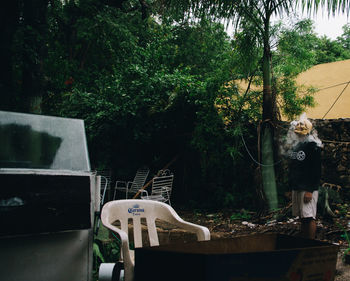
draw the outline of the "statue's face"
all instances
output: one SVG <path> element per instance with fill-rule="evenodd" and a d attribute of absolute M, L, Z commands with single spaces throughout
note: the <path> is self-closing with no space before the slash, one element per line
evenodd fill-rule
<path fill-rule="evenodd" d="M 310 121 L 306 120 L 302 121 L 298 121 L 298 123 L 296 124 L 294 132 L 301 135 L 306 135 L 310 133 L 312 128 L 312 125 Z"/>

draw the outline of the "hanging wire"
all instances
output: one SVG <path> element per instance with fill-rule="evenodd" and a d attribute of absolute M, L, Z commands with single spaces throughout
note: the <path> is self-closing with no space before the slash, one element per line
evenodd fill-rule
<path fill-rule="evenodd" d="M 240 132 L 240 135 L 245 148 L 248 154 L 252 160 L 254 162 L 258 165 L 264 167 L 271 167 L 276 165 L 282 162 L 282 159 L 272 164 L 263 164 L 258 161 L 253 157 L 248 148 L 244 139 L 242 132 Z"/>
<path fill-rule="evenodd" d="M 349 85 L 350 81 L 346 82 L 348 83 L 342 83 L 347 85 L 345 85 L 345 86 L 334 102 L 328 110 L 324 115 L 322 118 L 323 120 L 325 117 L 331 110 L 337 102 L 346 89 Z"/>
<path fill-rule="evenodd" d="M 327 115 L 337 102 L 348 86 L 349 86 L 350 82 L 350 81 L 346 81 L 348 82 L 345 82 L 337 84 L 320 89 L 318 91 L 326 90 L 332 88 L 337 87 L 343 85 L 345 85 L 344 89 L 343 89 L 334 102 L 324 115 L 322 118 L 323 119 L 324 119 L 326 115 Z"/>
<path fill-rule="evenodd" d="M 319 91 L 326 90 L 332 88 L 347 84 L 349 84 L 350 82 L 350 81 L 346 82 L 345 82 L 330 86 L 317 90 Z"/>

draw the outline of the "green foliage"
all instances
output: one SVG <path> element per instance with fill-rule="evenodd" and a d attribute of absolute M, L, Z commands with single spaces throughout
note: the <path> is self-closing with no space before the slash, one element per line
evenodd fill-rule
<path fill-rule="evenodd" d="M 103 263 L 104 261 L 105 263 L 105 260 L 103 256 L 97 243 L 93 243 L 93 253 L 95 260 L 96 265 L 98 260 Z"/>
<path fill-rule="evenodd" d="M 223 207 L 226 207 L 231 208 L 229 207 L 234 206 L 236 200 L 235 196 L 231 193 L 227 192 L 225 195 L 223 202 Z"/>
<path fill-rule="evenodd" d="M 237 213 L 233 213 L 230 218 L 230 220 L 247 220 L 251 219 L 251 215 L 245 210 L 243 209 L 241 212 Z"/>
<path fill-rule="evenodd" d="M 348 59 L 350 58 L 349 39 L 347 26 L 343 27 L 344 32 L 342 36 L 333 41 L 325 36 L 318 38 L 314 30 L 314 24 L 312 20 L 308 19 L 304 19 L 295 23 L 291 28 L 282 27 L 280 33 L 277 52 L 275 53 L 273 58 L 277 67 L 274 68 L 275 72 L 281 72 L 290 75 L 296 75 L 314 65 Z M 295 58 L 299 58 L 296 61 Z"/>
<path fill-rule="evenodd" d="M 97 280 L 100 264 L 105 262 L 108 263 L 114 263 L 118 261 L 119 260 L 120 252 L 120 247 L 119 242 L 118 242 L 114 240 L 100 240 L 96 238 L 95 237 L 95 241 L 93 244 L 93 274 L 94 280 Z"/>
<path fill-rule="evenodd" d="M 277 100 L 278 106 L 281 111 L 289 120 L 293 120 L 297 116 L 304 112 L 307 107 L 314 107 L 313 93 L 317 90 L 313 88 L 297 85 L 295 79 L 297 75 L 314 65 L 317 61 L 315 49 L 315 45 L 319 41 L 314 31 L 313 22 L 308 19 L 296 22 L 291 28 L 286 28 L 282 25 L 278 31 L 279 39 L 277 48 L 275 51 L 273 56 L 274 76 L 274 82 L 277 95 Z"/>
<path fill-rule="evenodd" d="M 178 131 L 179 115 L 183 114 L 182 118 L 194 118 L 193 114 L 189 115 L 188 108 L 198 106 L 205 97 L 205 84 L 192 73 L 194 68 L 187 67 L 183 62 L 174 64 L 182 56 L 178 52 L 177 38 L 172 26 L 160 25 L 153 21 L 145 23 L 135 20 L 135 14 L 125 14 L 117 10 L 103 8 L 97 12 L 92 22 L 88 14 L 76 19 L 76 24 L 71 26 L 76 38 L 70 43 L 71 49 L 62 51 L 67 45 L 55 45 L 59 50 L 53 54 L 62 56 L 65 52 L 66 63 L 57 65 L 58 57 L 51 57 L 47 64 L 51 73 L 64 73 L 60 76 L 51 74 L 57 81 L 52 81 L 55 86 L 48 99 L 46 109 L 51 114 L 81 118 L 85 120 L 90 145 L 93 150 L 102 144 L 110 152 L 106 155 L 100 154 L 100 159 L 92 159 L 96 161 L 112 161 L 108 155 L 111 151 L 115 150 L 115 146 L 136 143 L 150 143 L 152 137 L 164 131 Z M 106 137 L 111 138 L 119 136 L 117 143 L 111 140 L 107 143 Z M 69 77 L 73 77 L 73 82 L 69 85 L 64 85 Z M 53 30 L 58 30 L 57 38 L 61 33 L 58 26 L 53 26 Z M 70 10 L 67 10 L 64 19 L 70 17 Z M 193 121 L 187 119 L 189 126 Z M 77 54 L 70 57 L 70 53 Z M 86 55 L 80 57 L 85 51 Z M 202 54 L 208 50 L 204 49 Z M 50 106 L 55 103 L 55 107 Z"/>
<path fill-rule="evenodd" d="M 345 263 L 346 256 L 350 255 L 350 236 L 348 232 L 342 225 L 338 224 L 338 226 L 342 229 L 343 233 L 341 236 L 344 240 L 345 239 L 348 245 L 348 246 L 345 250 L 343 254 L 343 260 Z"/>
<path fill-rule="evenodd" d="M 294 77 L 312 66 L 316 64 L 316 59 L 315 46 L 318 40 L 318 39 L 314 31 L 313 23 L 310 19 L 307 19 L 296 22 L 290 29 L 283 26 L 279 32 L 279 37 L 277 49 L 274 53 L 273 59 L 274 61 L 274 71 L 275 75 L 281 75 Z"/>
<path fill-rule="evenodd" d="M 108 166 L 120 172 L 126 169 L 132 170 L 142 162 L 149 162 L 162 156 L 172 157 L 183 149 L 200 152 L 198 161 L 204 182 L 221 178 L 219 194 L 225 194 L 224 190 L 230 169 L 217 169 L 221 165 L 229 167 L 236 156 L 231 148 L 232 144 L 214 105 L 218 90 L 233 78 L 232 73 L 233 56 L 230 41 L 221 24 L 214 23 L 204 18 L 198 23 L 179 25 L 173 23 L 172 19 L 164 19 L 162 25 L 151 19 L 143 22 L 138 11 L 126 13 L 120 10 L 83 1 L 84 5 L 71 3 L 50 11 L 54 20 L 50 21 L 51 38 L 50 53 L 46 63 L 51 85 L 50 93 L 45 102 L 45 113 L 84 119 L 87 133 L 92 162 L 94 166 Z M 196 180 L 192 189 L 201 188 L 201 184 Z M 184 134 L 192 137 L 181 138 Z M 160 164 L 152 163 L 158 168 Z"/>
<path fill-rule="evenodd" d="M 28 22 L 22 7 L 18 7 L 17 23 L 10 27 L 14 30 L 13 40 L 5 43 L 13 55 L 10 75 L 13 94 L 14 110 L 27 107 L 26 92 L 31 98 L 37 94 L 42 101 L 41 110 L 45 114 L 84 119 L 92 167 L 109 167 L 116 176 L 133 173 L 139 165 L 148 164 L 158 169 L 176 155 L 185 155 L 182 160 L 185 164 L 175 167 L 185 175 L 181 181 L 191 187 L 185 201 L 193 199 L 203 205 L 235 207 L 255 202 L 254 164 L 246 159 L 247 155 L 242 142 L 243 135 L 250 149 L 256 147 L 254 124 L 259 120 L 262 112 L 262 92 L 263 70 L 261 64 L 263 54 L 262 27 L 251 20 L 251 15 L 257 16 L 257 9 L 251 14 L 245 12 L 232 39 L 228 37 L 222 24 L 213 21 L 213 16 L 226 15 L 236 16 L 233 9 L 225 9 L 233 3 L 225 1 L 219 8 L 215 2 L 208 3 L 209 14 L 195 11 L 195 17 L 188 21 L 179 15 L 190 8 L 200 8 L 197 1 L 169 1 L 174 10 L 169 14 L 149 16 L 160 7 L 158 1 L 103 1 L 97 0 L 65 1 L 53 0 L 47 5 L 41 4 L 42 16 L 36 15 L 38 25 Z M 345 27 L 343 36 L 335 42 L 315 37 L 311 21 L 298 22 L 291 30 L 280 26 L 271 27 L 271 38 L 279 38 L 277 49 L 272 49 L 273 84 L 278 100 L 285 115 L 291 117 L 297 115 L 307 106 L 312 106 L 312 89 L 299 89 L 293 80 L 297 74 L 320 61 L 341 59 L 346 57 L 349 51 L 349 26 Z M 245 79 L 251 87 L 246 89 L 239 87 L 238 79 Z M 28 91 L 25 85 L 32 85 Z"/>
<path fill-rule="evenodd" d="M 313 93 L 317 90 L 310 87 L 311 88 L 306 88 L 302 86 L 297 86 L 295 80 L 285 77 L 280 80 L 280 83 L 277 84 L 277 90 L 279 94 L 282 98 L 280 101 L 280 107 L 285 115 L 289 120 L 293 120 L 297 116 L 304 112 L 307 107 L 313 107 L 314 105 Z"/>
<path fill-rule="evenodd" d="M 346 51 L 350 51 L 350 24 L 346 24 L 346 25 L 342 27 L 343 31 L 343 34 L 339 37 L 337 38 L 337 42 L 339 42 Z"/>
<path fill-rule="evenodd" d="M 330 39 L 324 36 L 324 37 L 319 38 L 316 47 L 315 45 L 316 60 L 316 64 L 326 63 L 341 60 L 349 59 L 350 57 L 350 53 L 348 49 L 344 49 L 341 43 L 337 41 L 333 41 Z"/>
<path fill-rule="evenodd" d="M 120 257 L 120 248 L 121 244 L 119 239 L 116 235 L 113 240 L 109 238 L 109 232 L 102 224 L 97 235 L 94 236 L 93 251 L 93 280 L 97 280 L 98 276 L 99 268 L 101 263 L 114 263 L 118 261 Z"/>
<path fill-rule="evenodd" d="M 255 75 L 259 71 L 261 70 L 260 65 L 261 60 L 262 56 L 262 46 L 261 46 L 259 30 L 257 30 L 256 26 L 248 21 L 242 21 L 241 26 L 240 32 L 236 32 L 234 36 L 234 40 L 232 42 L 232 47 L 235 53 L 234 61 L 233 66 L 238 79 L 247 79 L 251 76 Z"/>

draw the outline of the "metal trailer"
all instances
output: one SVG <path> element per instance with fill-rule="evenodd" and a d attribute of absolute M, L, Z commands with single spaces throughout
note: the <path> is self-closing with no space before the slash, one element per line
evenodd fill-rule
<path fill-rule="evenodd" d="M 100 185 L 100 178 L 95 173 L 91 172 L 90 167 L 83 120 L 0 111 L 0 250 L 0 280 L 5 281 L 15 280 L 38 281 L 80 281 L 91 280 L 93 256 L 92 252 L 94 212 L 99 210 Z"/>

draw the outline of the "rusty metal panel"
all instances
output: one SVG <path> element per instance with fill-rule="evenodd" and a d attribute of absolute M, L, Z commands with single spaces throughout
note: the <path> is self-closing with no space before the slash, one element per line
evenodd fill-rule
<path fill-rule="evenodd" d="M 320 241 L 299 238 L 290 236 L 273 234 L 247 236 L 228 239 L 205 241 L 141 248 L 135 249 L 135 275 L 136 281 L 144 281 L 148 280 L 159 281 L 164 280 L 171 281 L 175 280 L 188 281 L 264 281 L 284 281 L 301 280 L 305 281 L 320 280 L 334 280 L 337 258 L 338 246 Z M 303 279 L 296 279 L 298 277 Z"/>

